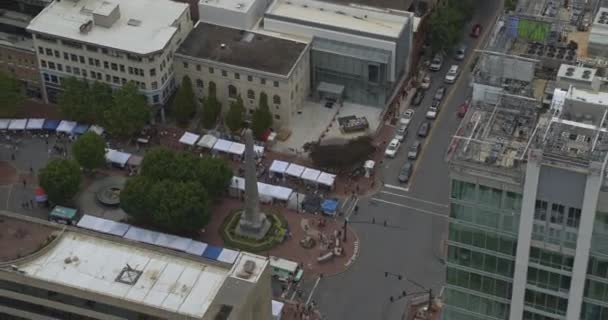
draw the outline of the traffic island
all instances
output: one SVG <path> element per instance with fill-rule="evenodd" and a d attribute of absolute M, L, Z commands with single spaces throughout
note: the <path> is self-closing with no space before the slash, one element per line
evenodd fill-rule
<path fill-rule="evenodd" d="M 242 208 L 237 210 L 233 210 L 224 220 L 221 227 L 221 235 L 224 242 L 225 246 L 251 252 L 258 253 L 270 250 L 283 242 L 287 231 L 288 225 L 287 221 L 279 214 L 270 212 L 266 214 L 266 218 L 270 224 L 269 228 L 264 237 L 256 239 L 239 235 L 237 231 L 242 214 L 245 212 Z"/>

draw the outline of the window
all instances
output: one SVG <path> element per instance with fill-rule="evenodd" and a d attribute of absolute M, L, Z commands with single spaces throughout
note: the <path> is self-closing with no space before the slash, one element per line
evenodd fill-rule
<path fill-rule="evenodd" d="M 118 84 L 120 81 L 119 77 L 115 76 L 113 76 L 112 81 L 113 79 L 113 83 Z"/>
<path fill-rule="evenodd" d="M 59 71 L 63 71 L 63 67 L 62 64 L 57 63 L 57 70 Z"/>
<path fill-rule="evenodd" d="M 226 70 L 222 70 L 221 72 L 222 76 L 226 77 L 227 75 L 227 71 Z"/>
<path fill-rule="evenodd" d="M 144 82 L 141 82 L 140 84 L 140 88 L 144 90 L 146 89 L 146 86 Z"/>
<path fill-rule="evenodd" d="M 273 103 L 275 104 L 279 104 L 281 103 L 281 99 L 280 96 L 276 95 L 274 95 L 273 98 Z"/>
<path fill-rule="evenodd" d="M 125 78 L 121 78 L 121 82 L 123 86 L 124 85 L 127 83 L 127 79 Z"/>
<path fill-rule="evenodd" d="M 47 62 L 44 60 L 40 60 L 41 66 L 44 68 L 48 67 L 47 66 Z"/>
<path fill-rule="evenodd" d="M 159 101 L 159 95 L 154 95 L 153 97 L 153 101 L 154 103 L 158 103 Z"/>
<path fill-rule="evenodd" d="M 274 87 L 279 87 L 279 82 L 278 81 L 274 81 L 273 85 L 274 83 Z"/>
<path fill-rule="evenodd" d="M 118 65 L 115 63 L 111 63 L 111 69 L 115 71 L 119 70 L 118 69 Z"/>
<path fill-rule="evenodd" d="M 100 66 L 100 60 L 96 59 L 95 60 L 95 66 L 98 67 Z"/>
<path fill-rule="evenodd" d="M 542 221 L 546 221 L 546 216 L 548 205 L 549 204 L 545 201 L 540 200 L 536 200 L 535 207 L 534 219 Z"/>
<path fill-rule="evenodd" d="M 139 69 L 139 74 L 140 76 L 144 76 L 145 74 L 144 75 L 144 70 L 143 69 Z"/>
<path fill-rule="evenodd" d="M 500 204 L 502 192 L 501 190 L 482 185 L 479 185 L 479 202 L 483 204 L 487 205 L 491 207 L 500 208 Z"/>
<path fill-rule="evenodd" d="M 54 55 L 56 58 L 60 58 L 60 52 L 58 50 L 54 50 Z"/>
<path fill-rule="evenodd" d="M 70 54 L 71 60 L 71 61 L 78 62 L 78 56 L 74 54 Z"/>
<path fill-rule="evenodd" d="M 554 203 L 552 206 L 550 221 L 552 223 L 558 224 L 562 224 L 563 223 L 565 207 L 562 205 Z"/>
<path fill-rule="evenodd" d="M 232 98 L 236 98 L 237 96 L 237 90 L 235 86 L 231 85 L 229 85 L 228 89 L 229 97 Z"/>
<path fill-rule="evenodd" d="M 521 211 L 521 207 L 522 195 L 514 192 L 509 192 L 508 190 L 505 194 L 504 204 L 504 209 L 520 212 Z"/>
<path fill-rule="evenodd" d="M 53 50 L 49 48 L 46 48 L 46 55 L 51 56 L 53 56 Z"/>
<path fill-rule="evenodd" d="M 93 52 L 97 52 L 97 47 L 92 46 L 88 45 L 86 45 L 86 49 L 89 51 Z"/>
<path fill-rule="evenodd" d="M 569 208 L 568 212 L 567 225 L 567 226 L 575 228 L 578 228 L 580 221 L 581 213 L 581 209 L 575 208 Z"/>
<path fill-rule="evenodd" d="M 240 79 L 240 74 L 239 73 L 235 73 L 234 76 L 235 79 L 238 80 Z"/>
<path fill-rule="evenodd" d="M 69 60 L 69 54 L 67 52 L 63 52 L 63 57 L 65 60 Z"/>
<path fill-rule="evenodd" d="M 58 83 L 58 79 L 57 76 L 53 75 L 49 76 L 51 77 L 51 82 L 56 83 Z"/>
<path fill-rule="evenodd" d="M 250 75 L 249 76 L 248 74 L 247 79 L 249 82 L 253 81 L 253 77 Z"/>
<path fill-rule="evenodd" d="M 255 99 L 255 94 L 253 90 L 249 89 L 247 93 L 248 100 L 249 99 Z"/>
<path fill-rule="evenodd" d="M 274 119 L 279 120 L 280 120 L 280 115 L 276 114 L 274 115 Z"/>
<path fill-rule="evenodd" d="M 209 94 L 214 95 L 216 94 L 216 84 L 212 81 L 211 80 L 208 84 L 209 88 Z"/>
<path fill-rule="evenodd" d="M 72 71 L 71 66 L 66 65 L 66 71 L 67 73 L 71 73 Z"/>
<path fill-rule="evenodd" d="M 93 58 L 89 58 L 88 61 L 89 61 L 89 65 L 94 66 L 95 63 Z"/>
<path fill-rule="evenodd" d="M 457 180 L 453 180 L 452 183 L 451 193 L 451 197 L 458 200 L 475 201 L 476 195 L 476 188 L 475 184 L 467 182 Z"/>
<path fill-rule="evenodd" d="M 125 66 L 121 64 L 120 63 L 119 68 L 120 72 L 124 72 L 123 73 L 125 72 Z"/>
<path fill-rule="evenodd" d="M 152 89 L 158 89 L 158 83 L 157 81 L 153 81 L 151 85 Z"/>
<path fill-rule="evenodd" d="M 54 62 L 50 62 L 49 60 L 48 64 L 48 68 L 54 70 L 55 70 L 55 64 Z"/>
<path fill-rule="evenodd" d="M 378 83 L 379 81 L 379 67 L 380 66 L 371 64 L 369 65 L 368 66 L 368 81 L 374 83 Z"/>
<path fill-rule="evenodd" d="M 183 62 L 183 66 L 186 70 L 188 67 L 188 63 L 187 62 Z"/>
<path fill-rule="evenodd" d="M 214 68 L 210 67 L 209 68 L 209 73 L 212 74 L 214 73 Z"/>
<path fill-rule="evenodd" d="M 106 82 L 111 82 L 111 76 L 107 74 L 106 75 Z"/>
<path fill-rule="evenodd" d="M 44 48 L 39 46 L 38 48 L 38 52 L 41 54 L 44 54 Z"/>
<path fill-rule="evenodd" d="M 76 75 L 80 75 L 80 69 L 78 67 L 74 67 L 73 69 L 73 73 Z"/>
<path fill-rule="evenodd" d="M 260 82 L 263 86 L 264 85 L 266 84 L 266 79 L 262 78 L 261 77 Z"/>
<path fill-rule="evenodd" d="M 45 73 L 43 73 L 44 80 L 47 82 L 51 81 L 50 80 L 49 75 Z"/>
<path fill-rule="evenodd" d="M 82 71 L 83 78 L 84 76 L 86 79 L 87 75 L 87 71 L 84 69 L 80 70 Z"/>
<path fill-rule="evenodd" d="M 84 56 L 79 56 L 79 62 L 83 64 L 87 63 L 85 61 L 85 60 Z"/>
<path fill-rule="evenodd" d="M 156 70 L 157 69 L 153 68 L 149 70 L 150 76 L 156 76 Z"/>
<path fill-rule="evenodd" d="M 203 81 L 201 79 L 197 79 L 196 82 L 197 87 L 199 88 L 203 88 Z"/>
<path fill-rule="evenodd" d="M 201 71 L 201 65 L 197 64 L 196 66 L 196 70 L 199 71 Z"/>
<path fill-rule="evenodd" d="M 139 75 L 139 69 L 137 68 L 133 68 L 133 71 L 135 75 Z"/>
<path fill-rule="evenodd" d="M 105 69 L 109 69 L 109 62 L 105 61 L 104 62 L 104 67 Z"/>

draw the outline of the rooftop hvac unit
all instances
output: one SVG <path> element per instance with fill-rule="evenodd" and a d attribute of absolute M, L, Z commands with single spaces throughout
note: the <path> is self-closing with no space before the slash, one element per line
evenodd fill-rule
<path fill-rule="evenodd" d="M 593 73 L 589 70 L 585 70 L 582 75 L 582 78 L 585 79 L 590 79 L 591 77 L 591 73 Z"/>
<path fill-rule="evenodd" d="M 575 68 L 573 67 L 568 67 L 566 71 L 566 75 L 565 73 L 566 76 L 570 76 L 570 77 L 574 75 Z"/>

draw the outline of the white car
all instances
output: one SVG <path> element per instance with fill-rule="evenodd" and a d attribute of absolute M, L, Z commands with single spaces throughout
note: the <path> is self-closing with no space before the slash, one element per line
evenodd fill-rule
<path fill-rule="evenodd" d="M 408 125 L 400 125 L 396 132 L 395 139 L 400 140 L 398 141 L 403 142 L 405 139 L 407 135 L 407 133 Z"/>
<path fill-rule="evenodd" d="M 414 115 L 414 110 L 412 109 L 407 109 L 403 114 L 399 121 L 400 125 L 403 125 L 408 126 L 411 121 Z"/>
<path fill-rule="evenodd" d="M 420 88 L 426 90 L 430 88 L 432 80 L 431 81 L 431 76 L 427 74 L 428 75 L 425 75 L 420 84 Z"/>
<path fill-rule="evenodd" d="M 398 139 L 392 139 L 388 145 L 385 152 L 385 156 L 392 158 L 394 158 L 396 155 L 399 148 L 401 144 Z"/>
<path fill-rule="evenodd" d="M 437 115 L 439 111 L 439 109 L 435 107 L 430 107 L 427 112 L 426 114 L 426 118 L 429 119 L 436 119 Z"/>
<path fill-rule="evenodd" d="M 429 68 L 432 71 L 439 71 L 441 68 L 443 64 L 443 55 L 439 53 L 437 53 L 433 58 L 430 63 Z"/>
<path fill-rule="evenodd" d="M 446 75 L 444 80 L 446 81 L 444 82 L 451 84 L 455 82 L 459 74 L 459 70 L 460 72 L 458 65 L 452 65 Z"/>

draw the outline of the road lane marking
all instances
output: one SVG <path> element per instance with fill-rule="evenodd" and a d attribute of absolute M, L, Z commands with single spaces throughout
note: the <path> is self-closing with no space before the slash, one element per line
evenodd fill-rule
<path fill-rule="evenodd" d="M 354 211 L 354 210 L 358 203 L 359 199 L 360 198 L 356 198 L 353 205 L 351 206 L 349 210 L 345 216 L 345 219 L 347 219 L 351 216 Z"/>
<path fill-rule="evenodd" d="M 420 202 L 435 206 L 444 208 L 448 208 L 448 204 L 443 204 L 436 202 L 431 201 L 405 195 L 391 192 L 387 191 L 380 191 L 380 193 L 382 193 L 395 196 L 404 198 Z"/>
<path fill-rule="evenodd" d="M 321 277 L 319 276 L 316 281 L 315 284 L 312 289 L 306 301 L 305 305 L 307 305 L 309 304 L 316 289 L 321 279 Z"/>
<path fill-rule="evenodd" d="M 385 187 L 392 189 L 400 190 L 405 192 L 409 192 L 409 187 L 407 188 L 402 187 L 388 184 L 384 184 L 384 188 Z"/>
<path fill-rule="evenodd" d="M 447 218 L 449 217 L 445 214 L 442 214 L 435 212 L 410 206 L 381 199 L 377 198 L 372 198 L 373 202 L 374 201 L 380 202 L 392 205 L 409 209 L 420 212 L 426 214 L 435 216 L 448 219 Z"/>

